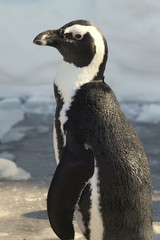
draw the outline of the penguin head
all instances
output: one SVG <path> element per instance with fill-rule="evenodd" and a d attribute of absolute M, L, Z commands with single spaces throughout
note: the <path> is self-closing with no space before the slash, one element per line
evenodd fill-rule
<path fill-rule="evenodd" d="M 71 22 L 56 30 L 49 30 L 41 33 L 34 39 L 33 43 L 45 46 L 45 45 L 57 48 L 60 53 L 62 54 L 64 61 L 73 64 L 77 67 L 81 68 L 86 67 L 96 58 L 96 61 L 100 68 L 101 72 L 104 72 L 108 54 L 108 50 L 106 41 L 102 33 L 97 26 L 90 22 L 85 20 L 77 20 Z"/>

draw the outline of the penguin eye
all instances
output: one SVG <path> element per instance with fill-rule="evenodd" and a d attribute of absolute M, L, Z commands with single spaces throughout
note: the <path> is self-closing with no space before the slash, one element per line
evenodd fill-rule
<path fill-rule="evenodd" d="M 76 40 L 80 40 L 84 37 L 82 35 L 78 33 L 79 34 L 75 34 L 74 37 Z"/>

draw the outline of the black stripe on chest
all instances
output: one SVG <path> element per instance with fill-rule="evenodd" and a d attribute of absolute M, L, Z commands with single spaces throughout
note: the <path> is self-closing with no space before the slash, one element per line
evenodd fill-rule
<path fill-rule="evenodd" d="M 63 148 L 64 144 L 64 139 L 63 134 L 61 130 L 61 123 L 59 119 L 60 115 L 60 112 L 62 109 L 64 102 L 61 95 L 58 90 L 58 88 L 54 83 L 54 92 L 57 105 L 56 107 L 55 116 L 55 124 L 57 139 L 57 145 L 58 149 L 59 159 L 61 159 L 63 153 L 64 147 Z"/>

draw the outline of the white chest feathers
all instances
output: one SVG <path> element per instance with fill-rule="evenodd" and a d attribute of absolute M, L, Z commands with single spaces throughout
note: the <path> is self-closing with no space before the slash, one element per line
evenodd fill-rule
<path fill-rule="evenodd" d="M 66 112 L 68 111 L 71 105 L 72 99 L 78 89 L 84 84 L 90 82 L 93 78 L 93 73 L 92 75 L 88 75 L 90 74 L 82 68 L 78 68 L 73 65 L 63 61 L 60 65 L 58 69 L 58 71 L 55 78 L 55 83 L 62 98 L 64 103 L 60 113 L 60 117 L 59 118 L 61 125 L 61 130 L 64 140 L 64 146 L 65 144 L 65 140 L 64 125 L 67 120 Z"/>
<path fill-rule="evenodd" d="M 61 124 L 61 128 L 62 134 L 64 138 L 64 146 L 66 141 L 65 140 L 64 125 L 67 120 L 66 111 L 69 110 L 69 109 L 71 105 L 72 99 L 76 92 L 82 85 L 91 81 L 98 74 L 100 65 L 103 61 L 105 52 L 105 47 L 103 39 L 101 35 L 95 27 L 91 26 L 87 27 L 83 26 L 83 28 L 86 32 L 89 31 L 94 39 L 95 41 L 95 46 L 96 52 L 92 60 L 88 66 L 80 68 L 81 67 L 77 67 L 73 64 L 63 61 L 62 62 L 59 67 L 55 78 L 55 83 L 58 88 L 59 92 L 62 97 L 64 104 L 61 110 L 59 119 Z"/>

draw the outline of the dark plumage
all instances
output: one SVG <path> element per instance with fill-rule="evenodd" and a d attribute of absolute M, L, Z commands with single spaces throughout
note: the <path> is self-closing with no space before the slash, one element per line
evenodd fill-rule
<path fill-rule="evenodd" d="M 93 24 L 87 21 L 82 20 L 78 20 L 69 23 L 57 30 L 49 30 L 37 36 L 33 43 L 41 45 L 49 45 L 57 48 L 63 57 L 63 61 L 57 73 L 54 84 L 55 95 L 57 104 L 55 116 L 54 142 L 56 159 L 59 163 L 56 170 L 49 190 L 47 202 L 48 214 L 51 226 L 57 235 L 62 239 L 74 239 L 73 216 L 76 209 L 77 221 L 85 237 L 92 240 L 153 240 L 152 225 L 152 187 L 149 166 L 141 143 L 133 128 L 122 112 L 115 96 L 111 89 L 104 81 L 104 71 L 107 59 L 108 52 L 106 40 L 100 30 Z"/>

